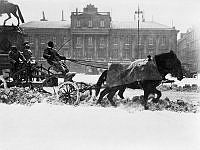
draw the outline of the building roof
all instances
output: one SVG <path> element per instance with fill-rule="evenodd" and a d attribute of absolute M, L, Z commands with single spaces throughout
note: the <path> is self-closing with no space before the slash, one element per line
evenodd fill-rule
<path fill-rule="evenodd" d="M 66 21 L 29 21 L 31 22 L 24 23 L 20 25 L 20 27 L 25 28 L 70 28 L 70 24 Z"/>
<path fill-rule="evenodd" d="M 69 28 L 71 27 L 69 23 L 66 21 L 31 21 L 20 25 L 20 27 L 25 28 Z M 166 30 L 170 30 L 174 29 L 174 28 L 156 22 L 150 21 L 146 21 L 144 22 L 140 22 L 140 29 L 154 29 L 158 30 L 159 29 Z M 136 22 L 126 22 L 112 21 L 112 29 L 137 29 L 138 27 L 138 23 Z"/>
<path fill-rule="evenodd" d="M 159 29 L 172 30 L 173 28 L 169 26 L 164 25 L 153 21 L 143 21 L 145 22 L 140 22 L 140 24 L 139 28 L 144 29 Z M 115 29 L 129 29 L 138 28 L 138 22 L 134 21 L 136 22 L 124 22 L 112 21 L 112 28 Z"/>

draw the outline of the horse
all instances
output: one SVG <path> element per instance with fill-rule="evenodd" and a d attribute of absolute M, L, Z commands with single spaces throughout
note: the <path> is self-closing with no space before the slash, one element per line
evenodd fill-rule
<path fill-rule="evenodd" d="M 24 19 L 18 5 L 12 3 L 6 2 L 2 3 L 0 3 L 0 16 L 5 13 L 8 15 L 8 18 L 4 20 L 4 26 L 5 26 L 7 19 L 8 21 L 11 17 L 11 13 L 12 14 L 16 17 L 18 21 L 18 25 L 16 26 L 19 26 L 20 22 L 21 19 L 22 24 L 23 22 L 24 24 Z M 17 16 L 17 12 L 18 10 L 18 14 Z M 20 20 L 18 19 L 20 18 Z"/>
<path fill-rule="evenodd" d="M 108 79 L 108 74 L 110 71 L 110 67 L 109 69 L 104 71 L 99 78 L 96 85 L 96 97 L 100 93 L 99 99 L 97 100 L 97 104 L 101 104 L 101 102 L 104 96 L 107 95 L 108 100 L 110 101 L 111 105 L 116 107 L 115 103 L 112 99 L 116 92 L 119 91 L 118 94 L 123 100 L 124 96 L 123 98 L 123 92 L 124 92 L 126 88 L 137 89 L 143 89 L 144 93 L 144 99 L 143 104 L 145 109 L 149 109 L 147 104 L 149 96 L 153 94 L 157 94 L 157 97 L 153 99 L 153 102 L 158 102 L 160 97 L 162 96 L 161 91 L 157 90 L 156 87 L 160 85 L 163 80 L 165 80 L 165 76 L 170 73 L 173 77 L 175 77 L 179 80 L 183 80 L 183 76 L 181 64 L 180 60 L 179 60 L 176 55 L 173 51 L 169 51 L 171 52 L 155 55 L 152 61 L 154 62 L 158 72 L 160 74 L 161 78 L 156 79 L 152 80 L 144 79 L 139 81 L 135 81 L 131 83 L 124 84 L 115 86 L 111 86 L 107 85 L 106 86 L 104 90 L 100 92 L 101 87 L 104 82 L 108 82 L 107 77 Z"/>

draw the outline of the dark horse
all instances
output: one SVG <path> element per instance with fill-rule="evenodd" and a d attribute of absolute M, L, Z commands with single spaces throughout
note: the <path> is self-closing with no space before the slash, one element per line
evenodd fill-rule
<path fill-rule="evenodd" d="M 99 98 L 97 102 L 97 103 L 101 103 L 102 99 L 106 94 L 109 101 L 110 101 L 111 105 L 116 106 L 115 102 L 112 99 L 116 92 L 119 91 L 118 96 L 119 94 L 120 98 L 123 98 L 123 92 L 124 92 L 126 88 L 137 89 L 143 89 L 144 91 L 144 105 L 145 109 L 148 109 L 147 103 L 148 99 L 148 96 L 151 94 L 156 94 L 157 96 L 154 100 L 154 102 L 158 102 L 158 101 L 161 96 L 161 92 L 155 88 L 160 85 L 162 80 L 164 80 L 166 75 L 169 73 L 174 77 L 177 77 L 178 80 L 182 80 L 183 78 L 183 76 L 181 64 L 180 60 L 177 58 L 176 54 L 172 51 L 170 51 L 170 52 L 157 55 L 156 54 L 152 61 L 154 61 L 157 67 L 157 69 L 162 79 L 156 80 L 146 80 L 136 81 L 132 83 L 128 84 L 111 87 L 107 86 L 106 87 L 100 94 Z M 106 83 L 107 75 L 107 74 L 109 70 L 105 70 L 100 77 L 96 85 L 96 97 L 99 94 L 101 86 L 105 81 Z"/>
<path fill-rule="evenodd" d="M 1 1 L 0 6 L 0 15 L 6 13 L 8 16 L 8 18 L 4 20 L 4 25 L 7 23 L 5 22 L 11 18 L 11 14 L 12 14 L 17 18 L 18 22 L 18 27 L 19 25 L 19 17 L 22 23 L 24 23 L 24 20 L 21 12 L 18 5 L 11 3 L 7 2 L 3 2 L 3 4 Z M 17 16 L 17 12 L 18 10 L 18 14 Z"/>

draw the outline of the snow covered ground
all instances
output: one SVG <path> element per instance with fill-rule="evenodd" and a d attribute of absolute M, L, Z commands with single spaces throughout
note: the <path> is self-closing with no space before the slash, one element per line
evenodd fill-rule
<path fill-rule="evenodd" d="M 200 124 L 200 113 L 180 113 L 168 111 L 152 111 L 146 110 L 128 111 L 122 107 L 112 108 L 114 107 L 108 107 L 90 106 L 82 105 L 77 107 L 66 105 L 53 105 L 45 103 L 37 103 L 30 107 L 16 104 L 9 105 L 0 103 L 0 150 L 87 150 L 157 150 L 200 150 L 200 134 L 199 130 Z M 81 81 L 95 83 L 98 77 L 98 76 L 86 75 L 77 75 L 74 79 Z M 136 94 L 140 95 L 142 91 L 140 90 L 131 91 L 127 90 L 125 95 Z M 172 95 L 186 97 L 188 93 L 172 93 Z M 197 94 L 195 98 L 197 102 L 199 98 Z M 166 96 L 169 95 L 166 91 Z"/>

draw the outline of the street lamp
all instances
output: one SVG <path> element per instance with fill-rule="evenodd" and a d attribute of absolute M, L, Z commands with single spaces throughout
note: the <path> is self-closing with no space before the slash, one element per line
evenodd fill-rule
<path fill-rule="evenodd" d="M 140 14 L 144 15 L 143 14 L 143 11 L 140 10 L 138 5 L 138 9 L 139 10 L 135 11 L 135 15 L 137 15 L 138 27 L 138 31 L 137 29 L 138 33 L 138 54 L 139 52 L 139 41 L 140 37 L 139 36 L 139 26 L 140 18 Z M 134 17 L 135 17 L 135 16 L 134 15 Z M 139 57 L 139 56 L 138 55 L 138 57 Z"/>

